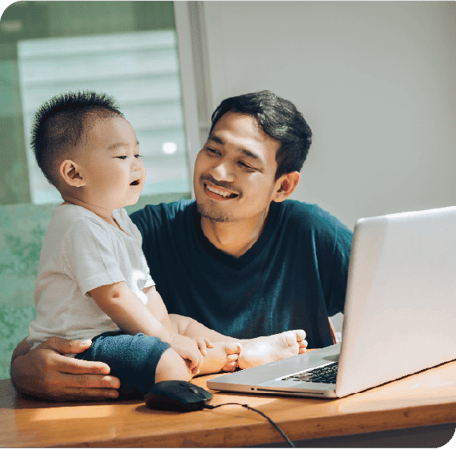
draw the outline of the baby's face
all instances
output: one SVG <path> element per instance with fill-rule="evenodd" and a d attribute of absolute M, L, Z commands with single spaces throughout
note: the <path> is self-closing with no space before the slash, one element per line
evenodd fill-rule
<path fill-rule="evenodd" d="M 83 178 L 85 182 L 82 192 L 84 201 L 93 205 L 112 210 L 134 204 L 138 201 L 141 192 L 144 186 L 146 175 L 146 171 L 139 154 L 139 144 L 132 126 L 128 121 L 118 115 L 106 118 L 97 118 L 88 131 L 83 141 L 79 160 Z"/>

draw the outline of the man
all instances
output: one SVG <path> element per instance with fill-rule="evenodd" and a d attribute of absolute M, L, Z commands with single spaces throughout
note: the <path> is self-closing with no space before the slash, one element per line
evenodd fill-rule
<path fill-rule="evenodd" d="M 301 169 L 311 143 L 311 130 L 293 104 L 267 91 L 225 99 L 213 114 L 209 136 L 195 163 L 194 174 L 195 200 L 146 207 L 130 216 L 143 235 L 143 248 L 152 276 L 169 312 L 190 316 L 210 328 L 236 338 L 249 338 L 301 327 L 306 331 L 309 349 L 333 344 L 329 316 L 343 311 L 352 233 L 335 218 L 315 205 L 287 200 L 299 183 Z M 83 352 L 90 342 L 70 342 L 53 338 L 31 351 L 25 341 L 20 344 L 13 355 L 11 374 L 13 382 L 20 391 L 54 399 L 81 399 L 117 397 L 118 379 L 109 376 L 109 366 L 96 362 L 84 362 L 65 357 L 60 354 Z"/>

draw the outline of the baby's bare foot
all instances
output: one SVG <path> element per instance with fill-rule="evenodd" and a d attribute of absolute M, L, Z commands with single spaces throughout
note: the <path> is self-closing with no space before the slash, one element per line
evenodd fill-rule
<path fill-rule="evenodd" d="M 242 349 L 241 344 L 229 342 L 218 342 L 213 344 L 212 348 L 207 347 L 207 353 L 203 358 L 203 363 L 199 375 L 206 374 L 215 373 L 223 371 L 233 371 L 237 368 L 239 355 Z"/>
<path fill-rule="evenodd" d="M 239 368 L 244 369 L 279 360 L 306 352 L 307 342 L 305 339 L 306 333 L 302 330 L 292 330 L 266 337 L 260 337 L 243 342 L 243 347 L 239 357 Z"/>

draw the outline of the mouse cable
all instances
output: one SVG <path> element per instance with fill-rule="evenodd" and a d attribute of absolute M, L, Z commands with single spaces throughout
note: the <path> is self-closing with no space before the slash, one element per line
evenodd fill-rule
<path fill-rule="evenodd" d="M 270 418 L 265 414 L 259 410 L 249 406 L 245 404 L 230 402 L 231 403 L 226 403 L 213 406 L 209 404 L 204 404 L 204 408 L 210 409 L 214 409 L 222 406 L 229 405 L 237 405 L 241 406 L 258 413 L 267 419 L 280 433 L 287 442 L 289 446 L 294 448 L 295 446 L 293 443 L 276 423 Z"/>

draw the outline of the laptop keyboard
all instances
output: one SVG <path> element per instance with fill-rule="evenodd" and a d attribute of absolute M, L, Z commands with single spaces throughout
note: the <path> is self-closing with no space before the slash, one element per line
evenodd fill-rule
<path fill-rule="evenodd" d="M 290 380 L 302 382 L 325 383 L 336 383 L 336 378 L 338 365 L 338 361 L 333 363 L 299 373 L 294 374 L 280 379 L 283 380 Z"/>

